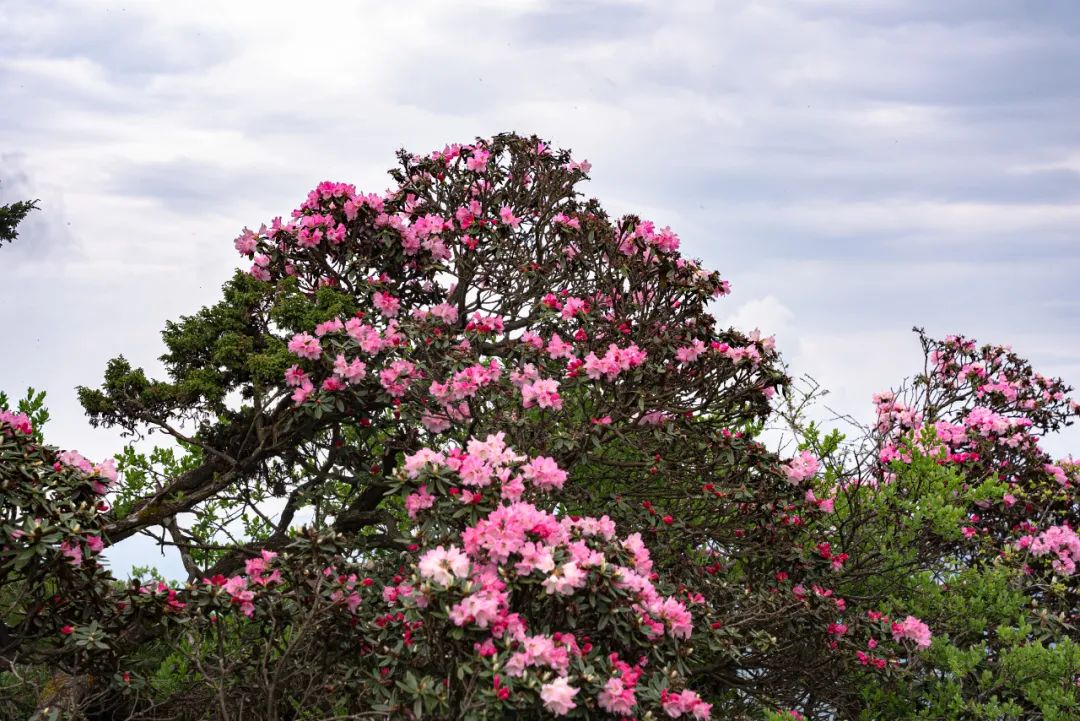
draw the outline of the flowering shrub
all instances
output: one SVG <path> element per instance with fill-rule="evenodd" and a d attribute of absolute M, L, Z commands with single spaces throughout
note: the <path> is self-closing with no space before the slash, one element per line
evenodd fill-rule
<path fill-rule="evenodd" d="M 96 557 L 104 548 L 101 513 L 109 508 L 103 497 L 118 476 L 112 460 L 94 464 L 72 450 L 61 452 L 37 440 L 33 423 L 28 414 L 0 409 L 0 496 L 3 500 L 0 524 L 0 588 L 19 587 L 17 598 L 4 600 L 18 609 L 5 608 L 3 650 L 23 636 L 50 636 L 51 651 L 59 651 L 73 631 L 82 611 L 61 595 L 55 595 L 56 586 L 69 587 L 80 593 L 99 593 L 109 577 Z M 87 639 L 81 633 L 70 640 L 79 646 Z"/>
<path fill-rule="evenodd" d="M 113 467 L 47 448 L 27 435 L 25 418 L 3 415 L 4 543 L 4 593 L 12 588 L 3 654 L 12 668 L 57 668 L 38 714 L 85 709 L 120 717 L 501 719 L 516 718 L 857 718 L 864 708 L 906 719 L 950 704 L 958 653 L 976 653 L 958 634 L 950 583 L 981 599 L 975 577 L 996 578 L 995 623 L 1019 608 L 1014 599 L 1033 590 L 1063 639 L 1075 628 L 1075 590 L 1056 581 L 1075 563 L 1075 465 L 1046 459 L 1035 439 L 1076 414 L 1060 381 L 1042 378 L 1008 351 L 977 351 L 964 340 L 925 341 L 934 369 L 911 394 L 879 395 L 877 428 L 857 443 L 798 425 L 796 453 L 773 453 L 756 438 L 789 385 L 771 338 L 718 327 L 707 305 L 731 291 L 720 275 L 681 255 L 675 233 L 634 215 L 614 219 L 575 190 L 591 166 L 534 138 L 504 135 L 419 156 L 401 153 L 389 192 L 367 195 L 344 183 L 321 183 L 295 211 L 234 240 L 247 268 L 228 282 L 221 302 L 165 327 L 164 379 L 152 379 L 120 357 L 110 362 L 100 389 L 79 389 L 91 423 L 169 435 L 183 452 L 124 449 L 115 486 Z M 95 554 L 137 534 L 149 534 L 178 551 L 189 578 L 113 581 Z M 1072 687 L 1045 681 L 1069 673 L 1068 642 L 1057 641 L 1038 678 L 1054 688 L 1018 692 L 1026 710 L 1063 708 Z M 994 648 L 1014 652 L 1042 631 L 1021 630 Z"/>

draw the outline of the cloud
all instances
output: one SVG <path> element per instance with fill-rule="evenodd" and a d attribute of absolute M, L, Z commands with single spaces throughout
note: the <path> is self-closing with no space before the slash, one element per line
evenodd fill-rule
<path fill-rule="evenodd" d="M 724 319 L 723 324 L 738 329 L 749 331 L 753 329 L 758 329 L 765 335 L 781 335 L 792 327 L 796 315 L 773 295 L 768 295 L 763 298 L 752 300 L 741 305 L 729 316 Z"/>
<path fill-rule="evenodd" d="M 1 18 L 6 26 L 17 25 L 21 32 L 9 34 L 3 53 L 4 57 L 35 57 L 45 48 L 51 58 L 66 60 L 85 60 L 100 69 L 108 80 L 126 85 L 144 86 L 157 76 L 201 72 L 225 60 L 231 53 L 231 44 L 227 31 L 185 23 L 168 22 L 134 3 L 130 8 L 112 3 L 73 2 L 60 0 L 11 0 Z"/>

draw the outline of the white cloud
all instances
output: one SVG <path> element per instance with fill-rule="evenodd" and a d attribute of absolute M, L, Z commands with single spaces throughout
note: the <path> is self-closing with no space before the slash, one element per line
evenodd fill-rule
<path fill-rule="evenodd" d="M 784 333 L 792 328 L 795 315 L 792 311 L 773 295 L 769 295 L 762 298 L 746 302 L 741 305 L 729 316 L 723 319 L 723 325 L 746 330 L 758 329 L 765 335 L 777 335 L 777 343 L 785 344 Z"/>

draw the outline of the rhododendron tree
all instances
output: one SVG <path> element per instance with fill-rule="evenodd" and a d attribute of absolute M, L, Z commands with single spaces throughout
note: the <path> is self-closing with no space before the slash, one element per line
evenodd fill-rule
<path fill-rule="evenodd" d="M 962 339 L 926 343 L 933 370 L 909 394 L 879 396 L 877 427 L 850 442 L 795 421 L 796 452 L 768 449 L 760 436 L 789 386 L 772 338 L 717 326 L 709 307 L 731 290 L 720 275 L 681 255 L 678 235 L 636 216 L 612 218 L 576 190 L 591 166 L 533 137 L 503 135 L 418 156 L 401 152 L 390 191 L 370 195 L 343 183 L 320 183 L 290 216 L 241 233 L 234 243 L 246 266 L 226 284 L 220 302 L 165 327 L 165 377 L 155 380 L 120 356 L 109 363 L 101 387 L 79 389 L 91 423 L 170 438 L 173 447 L 125 449 L 115 467 L 43 446 L 27 416 L 2 416 L 5 517 L 0 544 L 1 591 L 11 594 L 2 653 L 11 670 L 56 669 L 36 712 L 170 718 L 763 718 L 766 713 L 821 719 L 920 713 L 952 699 L 932 685 L 966 688 L 946 655 L 976 647 L 959 633 L 945 587 L 993 571 L 1010 599 L 1030 593 L 1046 621 L 1005 643 L 1009 652 L 1053 633 L 1044 667 L 1061 671 L 1076 622 L 1075 586 L 1058 582 L 1076 571 L 1075 465 L 1046 459 L 1035 438 L 1075 416 L 1062 382 L 1041 377 L 1008 351 L 977 351 Z M 178 552 L 189 578 L 112 580 L 98 553 L 137 535 L 148 536 Z M 1070 677 L 1023 708 L 1061 708 L 1076 682 Z M 985 665 L 1003 664 L 987 630 Z"/>
<path fill-rule="evenodd" d="M 882 607 L 918 614 L 893 619 L 891 635 L 932 649 L 918 657 L 915 676 L 884 680 L 879 673 L 868 676 L 859 698 L 865 718 L 1069 718 L 1080 700 L 1080 652 L 1077 629 L 1080 618 L 1075 571 L 1075 529 L 1080 523 L 1076 498 L 1080 469 L 1071 459 L 1054 460 L 1040 447 L 1040 439 L 1076 418 L 1077 405 L 1062 382 L 1037 373 L 1008 347 L 978 344 L 960 336 L 937 341 L 921 335 L 928 370 L 903 389 L 874 397 L 878 417 L 870 433 L 844 454 L 836 514 L 843 524 L 845 549 L 855 560 L 871 553 L 886 557 L 893 572 L 859 581 L 860 593 L 887 594 Z M 864 647 L 859 663 L 872 663 L 874 651 Z"/>

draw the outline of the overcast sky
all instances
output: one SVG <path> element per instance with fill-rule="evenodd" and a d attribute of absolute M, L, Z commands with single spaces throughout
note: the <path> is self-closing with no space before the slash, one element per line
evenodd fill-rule
<path fill-rule="evenodd" d="M 116 433 L 89 428 L 75 399 L 74 386 L 99 383 L 106 359 L 119 354 L 155 370 L 163 322 L 212 302 L 238 262 L 231 242 L 240 229 L 288 213 L 319 180 L 330 179 L 382 191 L 397 148 L 420 152 L 506 130 L 538 134 L 594 163 L 587 191 L 616 213 L 633 211 L 678 231 L 686 254 L 701 257 L 732 281 L 733 294 L 716 309 L 723 321 L 775 333 L 794 374 L 810 373 L 832 391 L 831 406 L 869 418 L 869 395 L 916 371 L 920 353 L 911 326 L 1011 344 L 1043 370 L 1080 385 L 1080 5 L 1072 0 L 791 0 L 784 2 L 479 0 L 448 2 L 121 2 L 0 0 L 0 202 L 35 196 L 43 201 L 16 244 L 0 249 L 0 388 L 19 394 L 28 384 L 49 391 L 50 441 L 97 458 L 113 454 L 123 443 Z M 1048 443 L 1058 454 L 1080 450 L 1080 430 Z M 123 573 L 139 553 L 115 553 L 116 571 Z"/>

